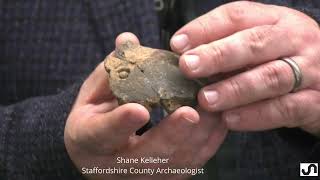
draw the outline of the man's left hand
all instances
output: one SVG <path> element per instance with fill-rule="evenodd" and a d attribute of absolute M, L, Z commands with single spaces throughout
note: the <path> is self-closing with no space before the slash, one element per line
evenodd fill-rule
<path fill-rule="evenodd" d="M 182 54 L 180 61 L 180 67 L 183 73 L 190 78 L 197 78 L 206 77 L 210 79 L 214 77 L 228 77 L 221 81 L 208 85 L 201 90 L 198 95 L 199 104 L 208 111 L 223 111 L 223 117 L 230 129 L 247 131 L 264 130 L 282 127 L 299 127 L 314 135 L 320 135 L 320 33 L 318 24 L 311 18 L 298 11 L 284 7 L 244 1 L 239 1 L 221 6 L 194 20 L 176 32 L 171 41 L 171 46 L 174 51 Z M 303 76 L 302 83 L 296 91 L 292 93 L 295 81 L 293 70 L 290 65 L 281 59 L 287 56 L 295 61 L 299 67 Z"/>

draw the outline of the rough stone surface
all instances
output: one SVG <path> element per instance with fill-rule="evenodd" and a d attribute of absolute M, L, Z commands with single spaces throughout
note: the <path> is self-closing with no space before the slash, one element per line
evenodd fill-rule
<path fill-rule="evenodd" d="M 134 44 L 130 42 L 126 42 L 115 50 L 115 52 L 105 60 L 105 66 L 108 73 L 110 86 L 114 94 L 118 99 L 121 104 L 132 102 L 138 103 L 144 105 L 149 110 L 157 106 L 162 106 L 169 114 L 181 106 L 192 106 L 196 105 L 196 97 L 197 93 L 203 84 L 199 81 L 186 79 L 180 71 L 178 65 L 178 60 L 179 56 L 169 51 L 149 48 Z"/>

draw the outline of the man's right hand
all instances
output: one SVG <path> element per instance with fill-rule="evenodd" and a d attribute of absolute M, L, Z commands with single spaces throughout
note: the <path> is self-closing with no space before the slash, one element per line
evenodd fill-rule
<path fill-rule="evenodd" d="M 131 103 L 119 106 L 109 87 L 107 77 L 103 63 L 100 63 L 84 83 L 81 88 L 79 94 L 66 123 L 64 139 L 66 147 L 70 157 L 78 169 L 82 172 L 84 168 L 113 168 L 130 169 L 130 166 L 137 169 L 154 168 L 152 169 L 169 167 L 174 169 L 181 168 L 199 168 L 205 164 L 207 160 L 213 156 L 224 139 L 227 132 L 226 128 L 220 119 L 219 115 L 212 117 L 212 113 L 206 112 L 199 109 L 197 111 L 189 107 L 182 107 L 161 121 L 161 123 L 140 136 L 135 135 L 135 132 L 147 123 L 150 117 L 148 112 L 142 105 Z M 141 174 L 125 174 L 90 174 L 84 175 L 90 179 L 164 179 L 183 179 L 189 177 L 191 174 L 176 175 L 178 174 L 156 174 L 152 176 Z M 137 37 L 130 33 L 124 33 L 119 35 L 116 41 L 116 46 L 128 40 L 139 44 Z M 141 157 L 150 157 L 168 159 L 168 163 L 146 164 L 140 162 Z M 130 158 L 138 158 L 140 163 L 134 164 L 117 163 L 117 157 Z"/>

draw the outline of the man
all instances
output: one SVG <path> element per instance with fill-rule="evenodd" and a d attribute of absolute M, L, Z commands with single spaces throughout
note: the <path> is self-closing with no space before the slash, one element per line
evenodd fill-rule
<path fill-rule="evenodd" d="M 134 35 L 127 33 L 120 35 L 116 40 L 116 46 L 127 40 L 159 48 L 157 20 L 152 8 L 152 1 L 77 1 L 59 2 L 41 1 L 15 2 L 2 2 L 2 46 L 1 50 L 3 55 L 1 76 L 4 87 L 2 94 L 1 121 L 0 132 L 1 142 L 0 151 L 1 175 L 6 179 L 70 179 L 79 178 L 83 168 L 106 167 L 129 168 L 132 164 L 116 163 L 116 157 L 132 158 L 145 156 L 169 158 L 168 164 L 153 164 L 154 167 L 199 168 L 216 153 L 226 134 L 226 124 L 230 129 L 245 131 L 272 129 L 282 127 L 298 127 L 288 132 L 284 130 L 276 130 L 260 133 L 245 133 L 233 134 L 237 149 L 235 174 L 240 174 L 238 178 L 283 179 L 292 179 L 298 176 L 298 162 L 314 160 L 318 152 L 316 135 L 318 131 L 317 97 L 317 63 L 315 53 L 318 47 L 318 28 L 316 23 L 307 16 L 287 8 L 248 2 L 241 2 L 224 5 L 192 22 L 179 30 L 171 40 L 171 46 L 174 51 L 182 54 L 180 61 L 181 69 L 188 77 L 206 77 L 221 73 L 241 69 L 240 73 L 223 74 L 221 82 L 204 88 L 199 94 L 200 107 L 195 110 L 189 107 L 184 107 L 178 110 L 140 137 L 131 135 L 146 123 L 149 117 L 146 109 L 136 103 L 118 106 L 109 88 L 103 67 L 99 65 L 82 84 L 82 78 L 113 49 L 113 38 L 121 32 L 129 31 L 139 36 L 140 42 Z M 81 178 L 98 179 L 169 179 L 185 178 L 189 175 L 156 175 L 151 177 L 144 174 L 86 174 Z M 278 87 L 276 76 L 270 82 L 275 84 L 264 85 L 264 77 L 249 80 L 245 77 L 261 77 L 250 74 L 263 72 L 264 68 L 256 69 L 266 63 L 276 64 L 286 73 Z M 293 84 L 301 74 L 293 77 L 289 64 L 273 60 L 282 57 L 298 57 L 304 80 L 302 84 Z M 304 102 L 291 104 L 294 109 L 302 108 L 296 119 L 293 109 L 283 109 L 287 104 L 272 110 L 273 98 L 283 97 L 282 102 Z M 238 96 L 228 84 L 225 75 L 246 88 Z M 216 50 L 211 51 L 207 48 L 219 47 L 227 44 L 231 52 L 237 55 L 230 56 L 226 50 L 222 55 Z M 252 28 L 266 32 L 268 36 L 260 35 L 250 37 Z M 291 89 L 306 89 L 302 95 L 288 94 Z M 303 3 L 300 7 L 313 11 L 316 5 Z M 253 69 L 243 73 L 242 67 L 251 64 Z M 148 168 L 150 164 L 137 163 L 137 168 Z M 212 64 L 217 59 L 229 64 Z M 274 25 L 276 32 L 265 28 L 269 25 Z M 255 54 L 250 54 L 245 47 L 253 48 Z M 238 57 L 237 61 L 229 61 L 230 57 Z M 219 100 L 220 104 L 216 105 L 210 103 Z M 239 48 L 229 42 L 236 42 Z M 273 75 L 279 75 L 278 68 Z M 283 114 L 290 118 L 283 120 Z M 292 30 L 283 32 L 281 28 Z M 220 111 L 224 115 L 220 119 Z M 236 114 L 228 118 L 230 113 Z"/>

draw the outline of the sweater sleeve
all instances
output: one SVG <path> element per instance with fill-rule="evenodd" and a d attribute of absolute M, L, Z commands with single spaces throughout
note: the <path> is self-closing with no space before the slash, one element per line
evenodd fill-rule
<path fill-rule="evenodd" d="M 64 131 L 65 123 L 81 84 L 79 83 L 56 95 L 32 98 L 19 103 L 8 106 L 4 106 L 0 107 L 0 179 L 6 180 L 9 179 L 64 179 L 68 180 L 73 179 L 82 179 L 81 175 L 76 169 L 69 158 L 64 143 Z"/>

